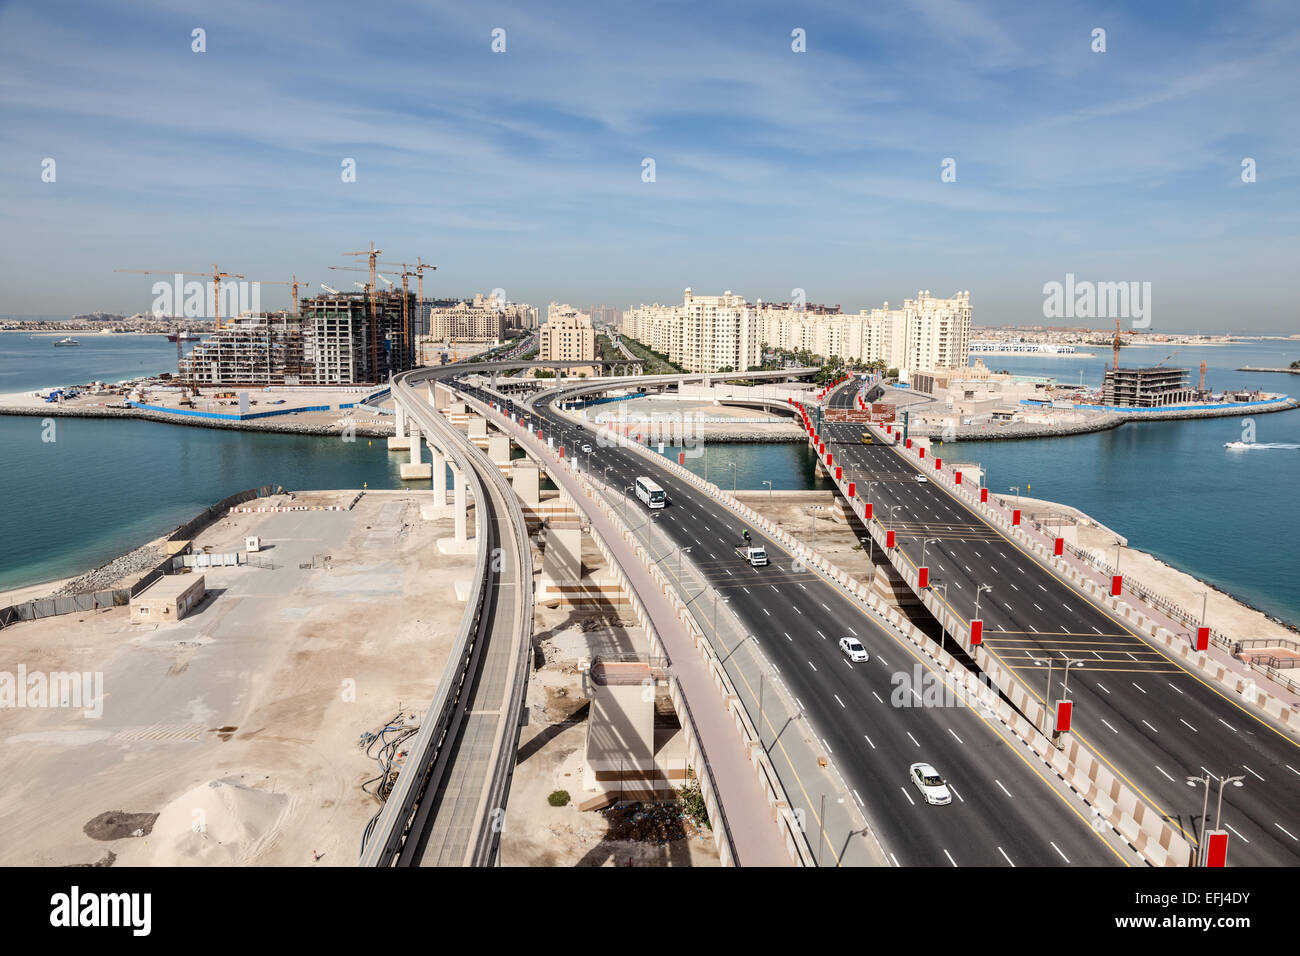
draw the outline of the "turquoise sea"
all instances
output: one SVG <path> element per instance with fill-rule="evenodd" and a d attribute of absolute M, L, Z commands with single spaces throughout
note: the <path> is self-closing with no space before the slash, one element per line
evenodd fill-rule
<path fill-rule="evenodd" d="M 0 590 L 70 575 L 97 565 L 169 529 L 226 494 L 268 482 L 299 489 L 400 487 L 400 455 L 387 453 L 382 442 L 200 429 L 138 421 L 57 419 L 57 442 L 42 443 L 40 418 L 0 416 L 0 491 L 7 506 L 0 518 Z M 1237 418 L 1127 425 L 1113 431 L 1069 438 L 1011 442 L 962 442 L 947 457 L 980 462 L 988 469 L 990 487 L 1032 486 L 1026 493 L 1075 505 L 1128 537 L 1131 543 L 1285 620 L 1300 624 L 1300 575 L 1293 564 L 1300 528 L 1296 484 L 1300 474 L 1300 411 L 1253 417 L 1256 442 L 1276 446 L 1231 453 L 1223 443 L 1242 438 L 1243 423 Z M 117 379 L 168 369 L 175 363 L 175 346 L 161 337 L 87 336 L 96 349 L 53 349 L 50 338 L 0 333 L 0 392 Z M 709 445 L 709 478 L 726 488 L 731 484 L 734 462 L 737 487 L 766 490 L 766 479 L 778 490 L 819 487 L 811 456 L 801 444 Z M 1195 368 L 1206 359 L 1212 388 L 1256 386 L 1278 392 L 1300 391 L 1300 377 L 1231 371 L 1239 365 L 1284 365 L 1300 356 L 1300 341 L 1182 350 L 1171 363 Z M 989 367 L 1096 383 L 1109 353 L 1090 358 L 986 357 Z M 1156 364 L 1171 350 L 1125 350 L 1124 364 Z M 687 465 L 703 474 L 704 459 L 694 457 Z"/>

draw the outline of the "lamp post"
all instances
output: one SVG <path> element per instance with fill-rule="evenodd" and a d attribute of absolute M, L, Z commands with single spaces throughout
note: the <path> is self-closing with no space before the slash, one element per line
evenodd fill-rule
<path fill-rule="evenodd" d="M 713 615 L 712 620 L 713 630 L 713 634 L 716 639 L 717 635 L 717 614 L 719 599 L 719 592 L 715 586 L 713 593 Z M 723 598 L 721 602 L 726 603 L 729 599 Z"/>
<path fill-rule="evenodd" d="M 1020 508 L 1020 492 L 1021 490 L 1019 486 L 1009 488 L 1009 491 L 1014 491 L 1017 497 L 1016 500 L 1016 509 L 1019 510 Z"/>
<path fill-rule="evenodd" d="M 985 584 L 977 586 L 975 597 L 974 612 L 973 619 L 979 619 L 979 614 L 980 596 L 983 591 L 992 591 L 992 586 Z"/>
<path fill-rule="evenodd" d="M 1051 677 L 1053 666 L 1053 658 L 1032 658 L 1033 662 L 1040 665 L 1046 663 L 1048 668 L 1045 704 L 1045 723 L 1050 728 L 1052 705 L 1052 690 Z M 1062 699 L 1064 699 L 1068 686 L 1068 675 L 1070 667 L 1075 666 L 1082 667 L 1086 666 L 1086 661 L 1079 659 L 1067 659 L 1064 663 L 1065 677 L 1063 682 Z M 1044 734 L 1050 733 L 1050 729 L 1045 729 Z"/>
<path fill-rule="evenodd" d="M 724 465 L 732 467 L 733 471 L 733 495 L 735 495 L 737 483 L 737 474 L 738 470 L 735 462 L 725 462 Z"/>
<path fill-rule="evenodd" d="M 926 557 L 928 545 L 930 543 L 939 543 L 942 539 L 933 538 L 928 539 L 923 539 L 923 547 L 920 566 L 926 566 Z"/>
<path fill-rule="evenodd" d="M 767 485 L 769 489 L 769 501 L 772 497 L 772 480 L 762 480 L 761 484 Z"/>
<path fill-rule="evenodd" d="M 1196 865 L 1203 867 L 1207 864 L 1208 842 L 1206 838 L 1209 792 L 1213 782 L 1218 782 L 1218 793 L 1214 830 L 1220 829 L 1223 791 L 1225 784 L 1230 784 L 1240 789 L 1244 784 L 1244 776 L 1218 776 L 1206 771 L 1203 776 L 1195 775 L 1186 777 L 1187 786 L 1195 788 L 1198 784 L 1204 787 L 1203 806 L 1201 821 L 1201 838 L 1198 844 Z"/>

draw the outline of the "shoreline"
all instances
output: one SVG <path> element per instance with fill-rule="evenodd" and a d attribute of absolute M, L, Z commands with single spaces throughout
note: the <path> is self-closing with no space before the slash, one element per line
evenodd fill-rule
<path fill-rule="evenodd" d="M 1160 577 L 1170 577 L 1175 588 L 1184 590 L 1186 594 L 1169 596 L 1189 613 L 1197 611 L 1196 600 L 1206 591 L 1210 592 L 1207 619 L 1215 618 L 1215 594 L 1220 598 L 1218 614 L 1221 623 L 1224 612 L 1222 605 L 1229 602 L 1248 615 L 1256 615 L 1282 632 L 1281 639 L 1300 640 L 1300 618 L 1295 622 L 1282 618 L 1224 587 L 1171 563 L 1151 552 L 1132 546 L 1126 536 L 1073 505 L 1039 498 L 1019 496 L 1020 506 L 1046 506 L 1054 511 L 1075 515 L 1106 533 L 1123 537 L 1121 571 L 1128 574 L 1136 562 L 1138 570 L 1132 571 L 1134 579 L 1146 586 L 1160 584 Z M 1114 542 L 1084 542 L 1081 538 L 1077 546 L 1089 552 L 1101 551 L 1103 556 L 1114 555 Z M 1250 630 L 1253 636 L 1268 637 L 1255 632 L 1260 622 L 1247 621 L 1230 627 L 1216 627 L 1220 632 L 1227 634 L 1234 630 Z M 1009 494 L 992 494 L 1005 504 L 1016 497 Z"/>
<path fill-rule="evenodd" d="M 198 418 L 134 408 L 110 408 L 102 406 L 70 407 L 56 405 L 47 408 L 0 405 L 0 415 L 37 418 L 59 417 L 103 419 L 134 419 L 179 426 L 214 429 L 337 437 L 342 435 L 346 426 L 340 423 L 320 424 L 262 419 L 243 421 Z M 352 426 L 355 436 L 370 438 L 391 437 L 396 426 L 387 423 L 377 424 L 356 423 Z"/>

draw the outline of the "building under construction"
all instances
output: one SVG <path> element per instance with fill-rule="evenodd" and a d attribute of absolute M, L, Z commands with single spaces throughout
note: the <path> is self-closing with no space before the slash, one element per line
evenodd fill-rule
<path fill-rule="evenodd" d="M 1110 368 L 1106 370 L 1102 393 L 1102 403 L 1106 405 L 1139 408 L 1151 408 L 1191 403 L 1197 400 L 1197 390 L 1189 383 L 1190 370 L 1158 366 L 1149 368 Z"/>
<path fill-rule="evenodd" d="M 182 377 L 197 386 L 282 385 L 331 385 L 376 384 L 414 366 L 414 337 L 412 325 L 419 320 L 415 294 L 389 291 L 375 294 L 328 293 L 301 300 L 299 314 L 242 315 L 199 344 L 182 364 Z"/>

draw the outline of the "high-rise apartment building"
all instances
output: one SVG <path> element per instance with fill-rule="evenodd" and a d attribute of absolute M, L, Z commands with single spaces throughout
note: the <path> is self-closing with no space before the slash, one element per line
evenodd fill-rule
<path fill-rule="evenodd" d="M 548 308 L 547 322 L 540 327 L 538 361 L 595 361 L 597 357 L 594 326 L 590 315 L 579 311 L 570 306 L 552 302 Z"/>
<path fill-rule="evenodd" d="M 414 294 L 406 293 L 404 309 L 402 292 L 391 291 L 375 294 L 373 304 L 365 294 L 324 294 L 301 300 L 299 314 L 278 313 L 242 315 L 227 321 L 223 328 L 196 345 L 182 365 L 185 377 L 203 387 L 264 384 L 319 385 L 381 383 L 391 375 L 413 367 L 414 360 L 413 324 L 419 320 Z"/>

